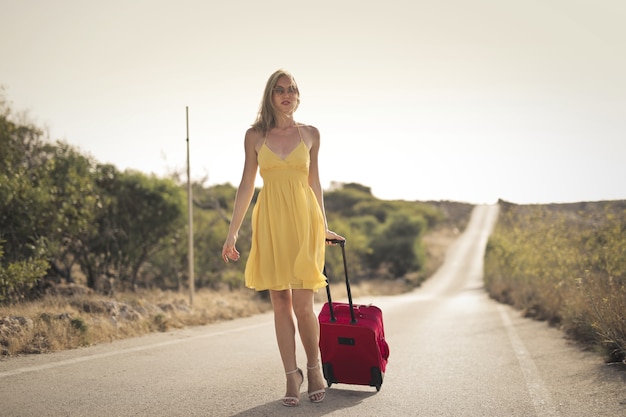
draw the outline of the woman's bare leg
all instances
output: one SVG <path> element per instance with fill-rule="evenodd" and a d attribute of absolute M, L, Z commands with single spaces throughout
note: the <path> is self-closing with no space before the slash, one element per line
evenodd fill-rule
<path fill-rule="evenodd" d="M 312 290 L 302 290 L 292 290 L 293 304 L 293 309 L 296 316 L 300 336 L 307 358 L 307 364 L 308 390 L 311 401 L 320 401 L 324 395 L 323 390 L 325 385 L 319 364 L 319 324 L 313 308 L 314 294 Z"/>
<path fill-rule="evenodd" d="M 281 291 L 276 291 L 270 290 L 270 298 L 272 303 L 274 314 L 275 331 L 279 350 L 286 375 L 287 385 L 285 397 L 299 398 L 299 388 L 303 378 L 299 372 L 291 372 L 297 369 L 295 338 L 295 325 L 293 315 L 292 298 L 291 291 L 287 290 Z"/>

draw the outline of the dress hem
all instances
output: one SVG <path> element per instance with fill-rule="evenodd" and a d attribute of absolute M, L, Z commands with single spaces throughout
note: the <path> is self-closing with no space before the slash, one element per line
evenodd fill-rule
<path fill-rule="evenodd" d="M 327 284 L 325 283 L 318 286 L 313 287 L 309 288 L 310 287 L 292 288 L 290 285 L 271 288 L 268 287 L 264 288 L 258 288 L 251 286 L 246 285 L 246 288 L 254 290 L 258 292 L 269 290 L 280 291 L 289 290 L 293 290 L 302 289 L 311 290 L 316 293 L 322 288 L 325 288 Z"/>

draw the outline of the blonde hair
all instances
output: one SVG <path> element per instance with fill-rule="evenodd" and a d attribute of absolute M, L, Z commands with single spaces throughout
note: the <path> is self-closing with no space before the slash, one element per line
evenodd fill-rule
<path fill-rule="evenodd" d="M 296 95 L 297 101 L 294 111 L 298 108 L 300 101 L 299 91 L 294 77 L 288 72 L 282 69 L 279 69 L 272 74 L 267 81 L 257 116 L 252 128 L 265 134 L 276 125 L 276 110 L 273 104 L 272 99 L 273 90 L 280 78 L 284 76 L 290 79 L 293 86 L 298 90 L 298 94 Z"/>

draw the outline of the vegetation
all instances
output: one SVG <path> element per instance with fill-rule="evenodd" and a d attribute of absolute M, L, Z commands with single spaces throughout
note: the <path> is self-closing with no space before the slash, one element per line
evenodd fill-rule
<path fill-rule="evenodd" d="M 163 178 L 101 164 L 65 142 L 52 143 L 42 130 L 22 116 L 15 117 L 0 90 L 0 355 L 54 350 L 187 325 L 198 324 L 268 310 L 267 299 L 241 289 L 251 233 L 249 216 L 241 229 L 238 246 L 243 256 L 239 262 L 226 264 L 219 257 L 237 189 L 229 183 L 207 187 L 202 180 L 194 184 L 195 286 L 198 290 L 193 310 L 180 295 L 188 283 L 186 192 L 178 174 Z M 486 249 L 485 280 L 490 296 L 524 310 L 528 316 L 549 320 L 588 345 L 604 349 L 612 360 L 626 358 L 626 202 L 581 203 L 568 205 L 522 206 L 501 202 L 500 219 Z M 445 248 L 467 224 L 472 206 L 465 203 L 382 201 L 374 197 L 368 187 L 358 184 L 335 184 L 325 194 L 327 217 L 334 230 L 348 238 L 350 276 L 356 292 L 397 293 L 417 286 L 440 266 Z M 327 250 L 327 269 L 330 277 L 342 277 L 341 251 Z"/>
<path fill-rule="evenodd" d="M 64 142 L 48 143 L 40 129 L 27 122 L 18 123 L 13 120 L 9 106 L 0 101 L 0 142 L 2 164 L 0 168 L 0 251 L 0 302 L 13 302 L 38 296 L 50 285 L 65 282 L 82 284 L 101 293 L 109 294 L 117 290 L 144 288 L 181 289 L 188 281 L 187 272 L 186 189 L 176 177 L 164 179 L 131 171 L 121 172 L 111 165 L 102 165 Z M 337 184 L 326 196 L 329 221 L 338 232 L 348 237 L 355 281 L 383 277 L 390 280 L 408 276 L 414 286 L 425 277 L 426 252 L 422 239 L 426 231 L 446 221 L 444 213 L 433 204 L 401 201 L 380 201 L 373 196 L 369 188 L 358 184 Z M 225 284 L 231 288 L 240 287 L 250 240 L 250 222 L 248 217 L 240 234 L 239 244 L 243 257 L 239 263 L 224 264 L 219 256 L 228 225 L 237 188 L 229 184 L 206 187 L 199 181 L 193 185 L 196 288 L 217 288 Z M 330 254 L 329 271 L 341 265 L 337 254 Z"/>
<path fill-rule="evenodd" d="M 164 248 L 171 236 L 184 225 L 184 193 L 180 186 L 169 180 L 156 178 L 133 172 L 120 172 L 112 165 L 102 165 L 85 156 L 66 143 L 51 144 L 44 140 L 43 132 L 34 125 L 12 122 L 10 110 L 4 102 L 0 102 L 0 233 L 0 301 L 16 301 L 35 294 L 32 289 L 42 289 L 46 283 L 63 281 L 74 282 L 77 278 L 74 270 L 79 270 L 85 278 L 87 286 L 94 289 L 113 278 L 123 285 L 134 286 L 147 268 L 150 257 Z"/>
<path fill-rule="evenodd" d="M 607 202 L 542 205 L 518 205 L 502 202 L 500 216 L 496 227 L 488 242 L 485 260 L 485 282 L 491 296 L 525 311 L 528 316 L 546 320 L 558 325 L 575 338 L 606 353 L 610 361 L 626 359 L 626 201 Z"/>
<path fill-rule="evenodd" d="M 195 293 L 194 309 L 190 308 L 186 297 L 177 291 L 163 291 L 159 289 L 139 289 L 133 292 L 118 293 L 114 298 L 97 294 L 83 286 L 62 284 L 40 299 L 8 305 L 0 305 L 0 357 L 5 356 L 51 352 L 113 341 L 154 332 L 161 332 L 187 326 L 204 325 L 220 321 L 261 313 L 271 309 L 270 303 L 258 299 L 254 292 L 249 290 L 218 291 L 207 289 L 201 289 Z"/>
<path fill-rule="evenodd" d="M 6 354 L 89 343 L 111 333 L 102 328 L 100 315 L 117 320 L 116 330 L 121 336 L 131 329 L 136 333 L 141 329 L 163 328 L 166 321 L 189 324 L 206 322 L 196 316 L 209 316 L 201 296 L 191 312 L 180 313 L 183 303 L 164 311 L 158 306 L 172 304 L 171 299 L 188 285 L 186 184 L 181 183 L 179 174 L 163 178 L 101 164 L 64 141 L 51 142 L 43 131 L 22 115 L 15 117 L 0 90 L 0 350 Z M 452 238 L 441 231 L 465 227 L 472 205 L 452 202 L 449 207 L 431 202 L 381 201 L 374 197 L 369 188 L 358 184 L 335 184 L 325 194 L 327 215 L 332 228 L 349 239 L 351 279 L 355 284 L 370 282 L 383 283 L 382 292 L 397 292 L 416 286 L 437 268 L 443 258 L 440 249 Z M 243 258 L 237 263 L 223 263 L 220 255 L 237 189 L 228 183 L 206 187 L 203 180 L 193 184 L 194 205 L 195 285 L 199 294 L 220 294 L 219 299 L 228 298 L 228 292 L 238 293 L 243 284 L 243 273 L 250 243 L 250 209 L 237 242 Z M 340 251 L 328 250 L 327 262 L 328 275 L 341 276 L 343 267 Z M 154 308 L 144 308 L 142 299 L 150 294 L 159 294 Z M 22 334 L 25 343 L 15 344 L 16 333 Z M 118 327 L 120 317 L 133 324 Z M 60 338 L 66 342 L 52 343 Z"/>

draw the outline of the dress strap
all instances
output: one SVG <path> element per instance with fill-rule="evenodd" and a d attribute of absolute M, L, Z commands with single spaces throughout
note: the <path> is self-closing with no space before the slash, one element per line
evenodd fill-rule
<path fill-rule="evenodd" d="M 296 122 L 296 125 L 300 139 L 300 142 L 304 142 L 303 141 L 300 129 L 300 124 Z"/>

